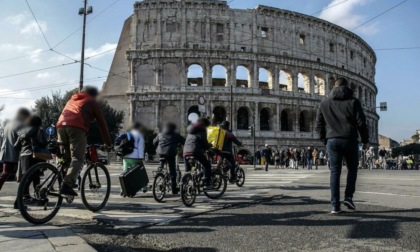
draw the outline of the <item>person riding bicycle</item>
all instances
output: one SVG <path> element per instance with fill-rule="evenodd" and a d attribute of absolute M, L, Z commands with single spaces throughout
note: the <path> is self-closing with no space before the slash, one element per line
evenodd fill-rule
<path fill-rule="evenodd" d="M 89 130 L 91 123 L 95 120 L 97 121 L 101 135 L 105 145 L 109 148 L 112 144 L 111 139 L 103 113 L 96 99 L 99 94 L 97 87 L 85 86 L 80 92 L 72 96 L 65 106 L 59 119 L 56 125 L 58 136 L 58 140 L 61 142 L 64 149 L 64 154 L 63 159 L 67 162 L 71 162 L 63 183 L 60 193 L 64 195 L 77 196 L 77 194 L 73 189 L 77 178 L 81 169 L 82 169 L 85 157 L 85 150 L 87 142 L 87 133 Z"/>
<path fill-rule="evenodd" d="M 222 152 L 220 154 L 221 157 L 226 159 L 229 163 L 230 171 L 231 174 L 229 182 L 232 183 L 236 183 L 237 181 L 236 172 L 235 174 L 236 162 L 233 153 L 233 143 L 239 147 L 243 145 L 231 131 L 229 131 L 230 123 L 227 121 L 223 121 L 219 126 L 223 129 L 227 131 L 227 132 L 225 136 L 224 143 L 222 148 Z"/>
<path fill-rule="evenodd" d="M 384 168 L 385 165 L 386 167 L 386 160 L 388 153 L 385 148 L 386 147 L 382 147 L 380 151 L 379 149 L 378 156 L 379 154 L 379 160 L 380 168 Z"/>
<path fill-rule="evenodd" d="M 165 127 L 162 133 L 158 134 L 157 136 L 153 141 L 153 143 L 156 148 L 156 152 L 160 157 L 166 159 L 160 162 L 158 169 L 163 169 L 165 160 L 167 162 L 169 169 L 171 177 L 172 185 L 172 194 L 178 194 L 179 189 L 177 186 L 176 158 L 177 153 L 177 149 L 179 145 L 184 145 L 186 139 L 176 132 L 177 126 L 172 123 L 168 123 Z"/>
<path fill-rule="evenodd" d="M 204 176 L 205 190 L 212 190 L 211 181 L 211 165 L 210 161 L 206 158 L 205 152 L 209 150 L 212 146 L 207 139 L 207 129 L 211 124 L 210 120 L 206 118 L 200 118 L 197 122 L 190 125 L 187 129 L 188 134 L 186 138 L 185 144 L 183 150 L 183 155 L 185 159 L 185 171 L 187 172 L 191 171 L 191 167 L 189 163 L 186 159 L 189 157 L 194 157 L 204 168 L 205 172 Z"/>

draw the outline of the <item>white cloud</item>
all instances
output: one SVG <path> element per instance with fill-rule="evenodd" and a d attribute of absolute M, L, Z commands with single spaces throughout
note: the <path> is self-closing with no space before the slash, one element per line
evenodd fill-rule
<path fill-rule="evenodd" d="M 44 50 L 41 49 L 36 49 L 29 53 L 31 55 L 29 56 L 32 63 L 36 63 L 40 62 L 40 52 Z"/>
<path fill-rule="evenodd" d="M 0 51 L 3 52 L 7 53 L 10 52 L 21 52 L 28 51 L 31 47 L 32 46 L 16 44 L 7 43 L 5 44 L 0 44 Z"/>
<path fill-rule="evenodd" d="M 25 18 L 25 14 L 16 14 L 18 15 L 14 15 L 12 16 L 6 17 L 5 21 L 10 24 L 15 25 L 19 25 L 23 22 Z"/>
<path fill-rule="evenodd" d="M 48 79 L 53 75 L 49 72 L 44 72 L 42 73 L 38 73 L 36 76 L 37 79 Z"/>
<path fill-rule="evenodd" d="M 331 22 L 341 26 L 347 29 L 353 29 L 363 23 L 366 19 L 368 18 L 364 16 L 357 13 L 356 9 L 361 6 L 366 5 L 371 0 L 352 0 L 345 2 L 342 0 L 333 0 L 329 5 L 325 7 L 323 11 L 320 13 L 319 18 L 324 19 Z M 375 34 L 378 30 L 376 22 L 372 24 L 363 26 L 356 30 L 364 34 Z"/>
<path fill-rule="evenodd" d="M 85 59 L 94 56 L 96 56 L 92 59 L 98 59 L 107 55 L 113 54 L 116 51 L 114 50 L 117 46 L 117 43 L 106 43 L 97 48 L 92 48 L 90 47 L 85 49 Z M 48 61 L 53 62 L 57 62 L 68 61 L 70 57 L 71 58 L 76 60 L 80 60 L 81 55 L 80 51 L 76 53 L 66 54 L 69 58 L 62 56 L 56 56 L 53 57 Z"/>
<path fill-rule="evenodd" d="M 0 94 L 1 100 L 0 105 L 4 105 L 5 106 L 4 110 L 0 112 L 0 120 L 10 119 L 14 117 L 16 113 L 19 108 L 24 107 L 30 109 L 35 106 L 35 100 L 32 100 L 30 93 L 26 91 L 17 93 L 16 91 L 14 94 L 13 90 L 7 89 L 0 89 Z"/>
<path fill-rule="evenodd" d="M 39 28 L 37 23 L 35 21 L 31 21 L 25 25 L 20 31 L 21 34 L 27 35 L 31 35 L 40 34 L 41 32 Z M 41 28 L 44 33 L 47 31 L 47 25 L 45 21 L 39 21 L 39 24 Z"/>

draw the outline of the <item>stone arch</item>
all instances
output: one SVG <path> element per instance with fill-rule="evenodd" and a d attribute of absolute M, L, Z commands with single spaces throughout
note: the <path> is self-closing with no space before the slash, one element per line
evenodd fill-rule
<path fill-rule="evenodd" d="M 299 119 L 299 131 L 302 132 L 311 132 L 312 123 L 312 119 L 311 112 L 307 110 L 304 110 L 300 112 Z"/>
<path fill-rule="evenodd" d="M 167 105 L 160 111 L 162 112 L 161 119 L 161 128 L 168 123 L 173 123 L 177 125 L 178 128 L 178 130 L 181 124 L 180 115 L 179 117 L 180 112 L 176 106 L 174 105 Z"/>
<path fill-rule="evenodd" d="M 180 85 L 179 81 L 181 80 L 180 72 L 181 72 L 179 65 L 175 63 L 167 63 L 163 64 L 163 69 L 162 74 L 163 72 L 162 81 L 162 85 L 165 86 L 178 86 Z"/>
<path fill-rule="evenodd" d="M 218 64 L 217 64 L 212 67 L 212 86 L 217 86 L 222 87 L 227 85 L 227 70 L 225 66 Z"/>
<path fill-rule="evenodd" d="M 203 83 L 204 71 L 203 67 L 199 64 L 193 63 L 195 64 L 191 64 L 188 68 L 187 79 L 188 86 L 203 86 Z"/>
<path fill-rule="evenodd" d="M 260 110 L 260 115 L 259 113 L 260 119 L 260 130 L 263 131 L 267 131 L 272 130 L 272 112 L 270 108 L 266 107 L 265 107 Z"/>
<path fill-rule="evenodd" d="M 284 69 L 282 70 L 280 70 L 279 79 L 280 90 L 285 91 L 293 91 L 293 80 L 291 71 Z"/>
<path fill-rule="evenodd" d="M 250 78 L 251 80 L 250 73 L 250 72 L 247 66 L 242 65 L 238 65 L 236 69 L 236 86 L 238 87 L 242 87 L 246 88 L 250 87 L 250 82 L 251 84 Z"/>
<path fill-rule="evenodd" d="M 138 66 L 137 71 L 137 85 L 140 86 L 154 86 L 155 84 L 156 79 L 155 74 L 155 69 L 153 65 L 151 64 L 145 63 L 147 64 L 142 64 Z"/>
<path fill-rule="evenodd" d="M 264 89 L 273 89 L 273 85 L 272 80 L 273 80 L 271 72 L 266 68 L 261 67 L 260 69 L 259 67 L 258 78 L 259 88 Z"/>
<path fill-rule="evenodd" d="M 249 129 L 250 121 L 250 112 L 249 108 L 245 107 L 240 107 L 237 112 L 237 129 L 240 130 L 247 130 Z"/>
<path fill-rule="evenodd" d="M 308 73 L 302 71 L 298 73 L 298 88 L 299 92 L 310 93 L 310 78 Z"/>
<path fill-rule="evenodd" d="M 326 95 L 326 84 L 324 76 L 321 74 L 318 73 L 314 75 L 314 93 L 317 94 L 322 95 Z"/>
<path fill-rule="evenodd" d="M 283 110 L 282 111 L 280 117 L 281 131 L 293 131 L 294 121 L 293 118 L 293 111 L 290 109 L 285 109 Z"/>
<path fill-rule="evenodd" d="M 221 124 L 223 121 L 227 120 L 227 113 L 225 108 L 221 106 L 215 106 L 212 113 L 212 124 L 215 125 Z"/>
<path fill-rule="evenodd" d="M 201 111 L 200 113 L 199 108 L 197 105 L 194 105 L 189 108 L 187 112 L 187 118 L 188 124 L 196 122 L 201 115 Z"/>

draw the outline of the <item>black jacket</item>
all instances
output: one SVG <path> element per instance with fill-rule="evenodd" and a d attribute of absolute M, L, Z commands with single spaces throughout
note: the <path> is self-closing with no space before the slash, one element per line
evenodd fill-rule
<path fill-rule="evenodd" d="M 194 123 L 196 124 L 191 124 L 187 129 L 188 135 L 187 135 L 183 151 L 183 155 L 185 156 L 189 156 L 197 154 L 202 154 L 211 147 L 207 139 L 207 128 L 202 125 L 198 123 Z"/>
<path fill-rule="evenodd" d="M 183 137 L 179 134 L 174 131 L 168 130 L 164 130 L 162 133 L 158 134 L 154 140 L 153 139 L 153 143 L 156 149 L 156 154 L 166 156 L 176 156 L 177 152 L 177 148 L 179 145 L 183 145 L 185 142 L 185 138 Z"/>
<path fill-rule="evenodd" d="M 20 156 L 28 156 L 32 155 L 34 150 L 47 148 L 46 147 L 48 143 L 48 142 L 43 129 L 30 126 L 27 126 L 18 131 L 18 139 L 15 145 L 16 148 L 20 148 Z"/>
<path fill-rule="evenodd" d="M 305 156 L 307 159 L 312 160 L 313 158 L 313 154 L 312 156 L 313 151 L 312 150 L 308 150 L 308 148 L 305 152 Z"/>
<path fill-rule="evenodd" d="M 226 134 L 223 147 L 222 150 L 228 152 L 232 152 L 233 147 L 233 143 L 237 145 L 238 146 L 242 146 L 242 144 L 232 132 L 228 131 Z"/>
<path fill-rule="evenodd" d="M 272 152 L 271 148 L 267 147 L 268 148 L 264 148 L 263 151 L 263 156 L 264 156 L 266 160 L 271 161 L 272 153 Z"/>
<path fill-rule="evenodd" d="M 328 98 L 322 102 L 317 115 L 317 131 L 319 134 L 321 140 L 325 143 L 327 139 L 331 138 L 358 139 L 359 133 L 362 143 L 367 144 L 369 141 L 369 137 L 368 128 L 366 122 L 366 118 L 361 104 L 358 99 L 353 97 L 353 91 L 347 87 L 336 87 L 331 92 Z"/>

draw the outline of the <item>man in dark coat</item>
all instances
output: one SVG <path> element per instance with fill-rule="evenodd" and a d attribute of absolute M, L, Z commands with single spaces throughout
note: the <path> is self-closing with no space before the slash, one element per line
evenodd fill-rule
<path fill-rule="evenodd" d="M 211 190 L 212 186 L 210 185 L 211 173 L 211 165 L 210 161 L 206 158 L 205 152 L 211 148 L 211 144 L 207 141 L 207 128 L 211 125 L 210 121 L 206 118 L 200 118 L 197 122 L 188 126 L 187 131 L 188 133 L 183 150 L 183 156 L 188 157 L 192 156 L 204 167 L 205 171 L 205 176 L 204 181 L 206 190 Z M 185 169 L 187 173 L 192 169 L 186 159 L 185 161 Z"/>
<path fill-rule="evenodd" d="M 156 148 L 156 152 L 160 157 L 166 159 L 160 162 L 159 168 L 162 169 L 166 160 L 167 163 L 170 171 L 172 188 L 172 193 L 177 195 L 179 188 L 178 190 L 177 185 L 176 178 L 177 180 L 176 165 L 176 160 L 177 150 L 178 146 L 185 144 L 185 138 L 176 132 L 176 125 L 172 123 L 168 123 L 164 129 L 163 132 L 157 135 L 153 142 Z"/>
<path fill-rule="evenodd" d="M 0 158 L 3 163 L 3 171 L 0 176 L 0 191 L 4 184 L 11 175 L 16 172 L 20 153 L 20 150 L 14 146 L 17 141 L 18 137 L 17 132 L 24 126 L 24 122 L 29 118 L 31 114 L 29 110 L 21 107 L 18 111 L 15 119 L 7 123 L 4 129 L 4 136 L 3 141 L 1 145 Z"/>
<path fill-rule="evenodd" d="M 271 161 L 272 155 L 272 151 L 268 144 L 266 144 L 265 147 L 262 152 L 263 152 L 263 155 L 265 159 L 265 171 L 268 171 L 269 165 Z"/>
<path fill-rule="evenodd" d="M 335 86 L 330 93 L 328 98 L 322 102 L 317 115 L 317 131 L 322 141 L 326 144 L 330 160 L 330 166 L 331 174 L 330 178 L 332 213 L 336 214 L 341 212 L 340 203 L 340 177 L 344 157 L 348 169 L 347 184 L 345 192 L 344 204 L 351 210 L 355 210 L 355 206 L 352 199 L 355 191 L 358 167 L 358 156 L 359 152 L 358 143 L 359 134 L 365 150 L 369 141 L 368 128 L 366 122 L 366 118 L 361 104 L 359 100 L 353 96 L 353 92 L 348 86 L 348 82 L 346 78 L 338 78 L 335 82 Z"/>
<path fill-rule="evenodd" d="M 311 170 L 312 169 L 313 161 L 313 149 L 312 151 L 311 147 L 308 147 L 306 151 L 305 152 L 305 157 L 308 168 L 308 170 Z"/>

